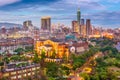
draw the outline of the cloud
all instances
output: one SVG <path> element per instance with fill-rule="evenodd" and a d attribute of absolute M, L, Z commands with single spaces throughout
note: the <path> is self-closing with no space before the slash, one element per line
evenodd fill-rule
<path fill-rule="evenodd" d="M 78 7 L 80 7 L 82 16 L 82 18 L 90 18 L 93 24 L 104 25 L 116 25 L 120 23 L 120 21 L 119 17 L 120 11 L 117 10 L 118 9 L 119 9 L 120 6 L 117 5 L 115 5 L 117 2 L 120 2 L 120 0 L 106 0 L 108 1 L 102 0 L 6 0 L 2 1 L 0 0 L 0 6 L 3 6 L 5 7 L 1 7 L 0 10 L 5 12 L 0 12 L 1 18 L 0 22 L 1 21 L 8 21 L 19 23 L 17 22 L 21 23 L 25 20 L 27 20 L 29 19 L 33 21 L 33 24 L 40 26 L 40 17 L 45 16 L 51 16 L 53 23 L 61 22 L 67 25 L 71 25 L 71 21 L 76 19 L 77 14 L 76 14 Z M 17 3 L 15 2 L 20 2 L 17 4 L 13 4 L 11 3 Z M 6 4 L 11 4 L 13 5 L 9 5 Z M 117 9 L 116 9 L 116 6 L 117 6 Z M 3 5 L 8 5 L 5 6 Z M 112 3 L 113 1 L 113 5 Z"/>
<path fill-rule="evenodd" d="M 0 6 L 3 6 L 14 3 L 21 1 L 22 0 L 0 0 Z"/>
<path fill-rule="evenodd" d="M 90 10 L 88 11 L 93 10 L 91 11 L 96 10 L 100 10 L 98 11 L 103 10 L 107 9 L 106 8 L 105 5 L 100 4 L 99 1 L 101 0 L 61 0 L 57 2 L 51 5 L 49 5 L 58 9 L 61 8 L 63 8 L 67 10 L 74 10 L 72 9 L 77 10 L 75 9 L 79 8 L 83 10 L 87 10 L 88 12 L 87 8 L 88 9 Z"/>
<path fill-rule="evenodd" d="M 60 11 L 65 10 L 61 8 L 59 9 L 54 8 L 49 6 L 45 6 L 35 5 L 36 6 L 32 6 L 25 8 L 18 9 L 18 11 L 30 11 L 34 12 L 32 11 L 36 12 L 49 11 Z"/>
<path fill-rule="evenodd" d="M 85 3 L 98 2 L 100 0 L 62 0 L 65 1 L 67 3 L 72 4 L 76 4 Z"/>
<path fill-rule="evenodd" d="M 119 3 L 120 1 L 120 0 L 106 0 L 107 2 L 114 3 Z"/>
<path fill-rule="evenodd" d="M 91 14 L 85 14 L 83 15 L 85 19 L 86 18 L 90 18 L 92 23 L 92 25 L 103 27 L 105 28 L 105 27 L 109 28 L 107 27 L 112 28 L 119 27 L 120 23 L 119 25 L 120 21 L 120 18 L 119 20 L 120 14 L 119 16 L 120 12 L 120 11 L 101 11 L 103 12 L 99 12 Z"/>
<path fill-rule="evenodd" d="M 111 11 L 113 12 L 110 11 L 108 12 L 102 12 L 91 14 L 91 18 L 94 19 L 103 20 L 105 20 L 111 21 L 109 20 L 116 21 L 118 20 L 120 23 L 119 19 L 120 15 L 119 16 L 120 12 L 120 11 Z M 107 22 L 108 21 L 106 21 L 106 22 Z"/>

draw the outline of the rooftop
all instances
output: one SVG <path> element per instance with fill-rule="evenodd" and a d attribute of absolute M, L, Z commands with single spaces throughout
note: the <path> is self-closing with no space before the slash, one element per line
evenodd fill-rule
<path fill-rule="evenodd" d="M 52 17 L 48 16 L 45 16 L 40 19 L 50 19 Z"/>

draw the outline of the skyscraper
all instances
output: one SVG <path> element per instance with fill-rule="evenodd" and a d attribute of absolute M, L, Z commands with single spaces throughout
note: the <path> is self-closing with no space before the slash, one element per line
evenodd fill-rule
<path fill-rule="evenodd" d="M 23 27 L 24 29 L 28 29 L 29 27 L 33 26 L 32 23 L 32 21 L 30 20 L 25 21 L 23 23 Z"/>
<path fill-rule="evenodd" d="M 91 21 L 92 20 L 88 19 L 86 21 L 86 35 L 87 37 L 92 34 L 92 32 Z"/>
<path fill-rule="evenodd" d="M 80 36 L 82 35 L 82 31 L 81 20 L 80 22 L 81 18 L 81 14 L 80 9 L 78 9 L 77 14 L 77 19 L 79 30 Z"/>
<path fill-rule="evenodd" d="M 81 19 L 80 23 L 81 21 L 80 25 L 81 23 L 80 28 L 81 31 L 80 32 L 81 37 L 84 37 L 86 33 L 86 26 L 84 22 L 84 19 Z"/>
<path fill-rule="evenodd" d="M 51 17 L 42 17 L 41 20 L 41 29 L 43 30 L 47 30 L 51 32 Z"/>
<path fill-rule="evenodd" d="M 73 32 L 75 32 L 79 33 L 79 28 L 78 21 L 72 21 L 72 28 Z"/>
<path fill-rule="evenodd" d="M 81 13 L 79 8 L 77 12 L 77 17 L 78 25 L 80 25 Z"/>
<path fill-rule="evenodd" d="M 80 24 L 82 25 L 86 24 L 84 23 L 84 19 L 81 19 L 80 23 L 81 22 Z"/>

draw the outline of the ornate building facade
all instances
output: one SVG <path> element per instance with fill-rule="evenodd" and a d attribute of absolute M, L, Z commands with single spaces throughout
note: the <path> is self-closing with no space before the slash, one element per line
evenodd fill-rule
<path fill-rule="evenodd" d="M 38 54 L 42 54 L 42 52 L 44 52 L 46 56 L 46 57 L 51 58 L 59 58 L 57 59 L 64 58 L 62 57 L 66 55 L 67 58 L 69 55 L 69 48 L 67 48 L 67 45 L 63 43 L 57 42 L 59 41 L 45 40 L 44 41 L 40 40 L 42 41 L 37 41 L 35 46 L 35 50 L 36 50 Z"/>

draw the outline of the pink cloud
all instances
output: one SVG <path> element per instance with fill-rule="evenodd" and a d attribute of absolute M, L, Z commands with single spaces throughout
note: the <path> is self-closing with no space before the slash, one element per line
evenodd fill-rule
<path fill-rule="evenodd" d="M 14 3 L 21 1 L 22 0 L 0 0 L 0 6 L 2 6 Z"/>

